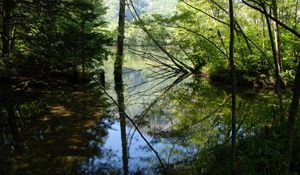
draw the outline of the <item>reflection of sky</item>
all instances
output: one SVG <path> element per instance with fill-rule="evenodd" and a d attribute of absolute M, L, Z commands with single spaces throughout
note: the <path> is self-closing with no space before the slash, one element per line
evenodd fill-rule
<path fill-rule="evenodd" d="M 91 173 L 95 173 L 99 172 L 99 169 L 107 169 L 113 167 L 120 169 L 122 168 L 122 153 L 120 128 L 120 124 L 117 122 L 115 122 L 108 131 L 108 135 L 104 145 L 94 145 L 95 141 L 89 144 L 93 147 L 97 147 L 105 154 L 89 158 L 88 162 L 82 166 L 82 170 L 83 168 L 87 174 Z M 129 172 L 135 172 L 139 170 L 148 174 L 155 174 L 154 169 L 156 164 L 158 166 L 158 161 L 155 156 L 155 155 L 148 147 L 140 135 L 136 132 L 132 138 L 132 142 L 129 148 Z M 190 154 L 190 159 L 195 152 L 196 154 L 196 148 L 190 147 L 186 148 L 176 144 L 174 145 L 175 142 L 165 139 L 161 139 L 156 143 L 152 142 L 152 146 L 156 149 L 163 160 L 165 162 L 173 163 L 182 159 L 183 157 L 188 158 L 186 154 Z M 150 142 L 154 140 L 152 137 L 144 133 L 144 137 Z M 172 156 L 170 156 L 170 150 L 172 150 Z M 127 127 L 127 132 L 131 129 Z M 127 142 L 130 142 L 129 138 Z M 176 152 L 176 154 L 173 153 Z"/>
<path fill-rule="evenodd" d="M 149 70 L 149 66 L 146 66 L 146 60 L 134 54 L 126 53 L 124 60 L 123 74 L 124 90 L 125 104 L 126 108 L 126 112 L 129 116 L 133 117 L 140 114 L 155 98 L 159 96 L 163 89 L 172 83 L 177 77 L 170 78 L 166 80 L 162 79 L 158 79 L 156 80 L 149 76 L 153 73 Z M 109 94 L 115 99 L 117 98 L 114 88 L 113 67 L 113 62 L 111 59 L 105 63 L 106 66 L 104 67 L 105 73 L 105 78 L 106 82 L 110 85 L 110 89 L 108 89 Z"/>
<path fill-rule="evenodd" d="M 177 77 L 171 78 L 161 83 L 162 79 L 154 80 L 148 77 L 151 72 L 145 68 L 145 60 L 139 57 L 132 55 L 126 55 L 123 70 L 124 92 L 126 112 L 132 118 L 140 114 L 162 91 L 162 89 L 171 84 Z M 93 145 L 100 150 L 101 154 L 90 158 L 86 164 L 81 167 L 87 171 L 96 173 L 100 169 L 104 169 L 108 167 L 118 169 L 122 169 L 122 149 L 120 129 L 120 124 L 116 121 L 108 131 L 108 135 L 106 138 L 104 145 Z M 129 147 L 129 171 L 132 172 L 139 170 L 148 174 L 154 174 L 154 167 L 160 164 L 159 163 L 153 152 L 149 148 L 145 142 L 139 134 L 136 131 L 131 139 L 131 137 L 134 129 L 127 127 L 127 131 L 128 143 L 132 143 Z M 176 144 L 174 145 L 174 141 L 165 139 L 155 139 L 149 135 L 144 133 L 145 138 L 148 140 L 163 160 L 165 162 L 173 163 L 183 158 L 188 158 L 187 153 L 191 156 L 197 151 L 193 148 L 185 148 Z M 110 88 L 106 91 L 115 99 L 117 98 L 114 90 L 113 65 L 113 61 L 109 60 L 105 68 L 104 66 L 106 83 L 110 84 Z M 150 121 L 151 125 L 156 122 L 155 126 L 160 126 L 158 124 L 167 125 L 168 121 L 161 120 L 158 115 Z M 149 128 L 139 128 L 143 131 L 149 130 Z M 170 156 L 170 150 L 172 150 L 172 156 Z M 92 145 L 96 143 L 89 143 Z"/>

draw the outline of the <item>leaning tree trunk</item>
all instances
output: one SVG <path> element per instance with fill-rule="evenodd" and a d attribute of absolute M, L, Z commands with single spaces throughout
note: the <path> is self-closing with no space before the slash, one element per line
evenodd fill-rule
<path fill-rule="evenodd" d="M 127 148 L 126 129 L 126 123 L 125 108 L 123 90 L 122 66 L 123 61 L 124 47 L 124 37 L 125 17 L 125 0 L 120 0 L 119 13 L 118 33 L 117 42 L 117 47 L 116 58 L 114 66 L 115 89 L 117 93 L 118 103 L 120 122 L 121 136 L 122 145 L 122 149 L 123 171 L 124 175 L 128 175 L 128 152 Z"/>
<path fill-rule="evenodd" d="M 300 90 L 300 61 L 298 64 L 296 76 L 294 81 L 293 94 L 292 102 L 290 107 L 288 119 L 287 124 L 286 138 L 283 156 L 284 167 L 282 171 L 282 174 L 284 175 L 288 175 L 289 173 L 289 168 L 290 164 L 291 156 L 293 145 L 294 135 L 295 135 L 294 131 L 295 123 L 299 106 Z"/>
<path fill-rule="evenodd" d="M 237 168 L 236 151 L 236 105 L 236 84 L 237 80 L 236 79 L 236 75 L 234 59 L 234 30 L 235 26 L 234 17 L 234 13 L 233 0 L 229 0 L 229 7 L 230 27 L 230 38 L 229 55 L 230 67 L 231 71 L 232 85 L 232 103 L 231 105 L 232 117 L 231 134 L 232 132 L 231 145 L 231 151 L 232 175 L 236 175 L 238 172 Z"/>
<path fill-rule="evenodd" d="M 280 34 L 279 27 L 278 23 L 274 22 L 273 21 L 274 29 L 275 44 L 276 58 L 276 64 L 278 64 L 279 72 L 280 74 L 283 70 L 282 55 L 281 51 L 281 47 Z M 278 19 L 278 11 L 277 4 L 276 0 L 272 0 L 272 5 L 273 13 L 274 17 Z"/>

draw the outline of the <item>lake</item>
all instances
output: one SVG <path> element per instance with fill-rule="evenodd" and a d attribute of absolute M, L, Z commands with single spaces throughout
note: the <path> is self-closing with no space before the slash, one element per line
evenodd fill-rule
<path fill-rule="evenodd" d="M 195 163 L 204 152 L 210 154 L 209 149 L 228 144 L 231 133 L 230 91 L 225 87 L 213 85 L 205 78 L 191 75 L 171 72 L 142 54 L 134 54 L 127 51 L 124 59 L 123 74 L 123 91 L 125 112 L 134 123 L 126 119 L 126 135 L 128 155 L 128 164 L 129 174 L 163 174 L 162 164 L 158 161 L 157 154 L 161 160 L 167 172 L 174 174 L 198 174 L 204 168 Z M 1 169 L 7 169 L 6 175 L 23 172 L 27 174 L 123 174 L 123 165 L 122 144 L 118 108 L 118 97 L 114 87 L 113 61 L 115 57 L 111 56 L 104 64 L 102 68 L 105 73 L 105 87 L 101 87 L 97 75 L 89 85 L 57 86 L 46 91 L 40 91 L 38 95 L 20 99 L 15 111 L 19 116 L 18 122 L 20 140 L 15 141 L 8 124 L 2 120 L 1 127 Z M 271 92 L 245 88 L 239 88 L 237 113 L 238 117 L 238 137 L 243 140 L 258 134 L 272 123 L 273 116 L 276 115 L 276 96 Z M 22 149 L 19 154 L 15 152 L 17 143 Z M 143 136 L 139 134 L 134 125 L 136 125 Z M 154 148 L 150 148 L 145 139 Z M 5 110 L 1 108 L 1 114 Z"/>

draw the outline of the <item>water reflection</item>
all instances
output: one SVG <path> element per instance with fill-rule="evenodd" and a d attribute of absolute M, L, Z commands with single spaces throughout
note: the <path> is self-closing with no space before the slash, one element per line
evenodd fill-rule
<path fill-rule="evenodd" d="M 0 126 L 1 130 L 0 141 L 0 174 L 77 174 L 78 170 L 78 163 L 82 161 L 87 157 L 94 154 L 99 149 L 87 149 L 87 141 L 94 137 L 87 135 L 84 131 L 94 125 L 105 112 L 106 105 L 105 98 L 101 98 L 102 104 L 98 103 L 99 98 L 96 98 L 96 94 L 90 90 L 86 90 L 78 84 L 71 87 L 63 85 L 63 86 L 55 85 L 55 89 L 45 90 L 40 92 L 34 91 L 24 92 L 20 95 L 14 96 L 14 105 L 9 113 L 14 113 L 15 119 L 15 124 L 20 141 L 22 153 L 16 152 L 16 148 L 9 123 L 8 111 L 4 106 L 0 105 L 0 113 L 1 119 Z M 105 137 L 105 127 L 101 126 L 97 136 L 100 137 Z"/>
<path fill-rule="evenodd" d="M 161 127 L 170 125 L 170 121 L 166 120 L 159 116 L 157 117 L 149 117 L 148 113 L 152 106 L 161 98 L 163 98 L 170 89 L 185 79 L 189 75 L 183 75 L 178 77 L 174 76 L 169 79 L 155 79 L 149 76 L 152 71 L 145 69 L 142 70 L 135 66 L 144 65 L 146 61 L 142 59 L 138 60 L 134 57 L 126 57 L 125 66 L 122 72 L 122 78 L 115 70 L 114 77 L 115 81 L 116 97 L 110 90 L 110 94 L 118 101 L 117 107 L 121 117 L 125 113 L 134 120 L 138 124 L 143 136 L 151 144 L 158 154 L 164 164 L 175 163 L 188 153 L 192 157 L 196 151 L 195 147 L 191 147 L 181 146 L 179 139 L 169 138 L 160 138 L 160 136 L 154 134 L 157 129 Z M 108 137 L 100 151 L 109 150 L 104 152 L 111 152 L 113 156 L 109 157 L 110 161 L 114 162 L 115 169 L 124 169 L 124 146 L 124 142 L 128 141 L 128 156 L 129 160 L 128 164 L 130 174 L 134 173 L 157 174 L 161 171 L 159 163 L 155 154 L 136 130 L 131 123 L 128 123 L 125 129 L 126 133 L 126 140 L 124 140 L 122 129 L 122 121 L 120 122 L 116 121 L 108 131 Z M 108 158 L 103 157 L 103 155 L 98 155 L 97 157 L 93 157 L 91 163 L 87 167 L 95 165 L 92 162 L 108 162 Z M 106 80 L 112 81 L 111 67 L 106 68 Z M 89 169 L 104 169 L 100 164 Z M 152 118 L 148 121 L 144 120 L 146 118 Z M 123 165 L 120 164 L 122 158 L 123 162 Z M 121 142 L 118 138 L 122 137 Z M 125 90 L 122 89 L 126 86 Z"/>
<path fill-rule="evenodd" d="M 197 77 L 185 76 L 179 78 L 175 76 L 167 79 L 153 78 L 153 72 L 145 67 L 141 70 L 139 65 L 145 65 L 146 60 L 127 55 L 123 71 L 123 88 L 122 95 L 124 98 L 125 111 L 137 124 L 145 137 L 151 144 L 157 152 L 162 161 L 166 166 L 168 173 L 196 174 L 200 170 L 194 167 L 195 160 L 210 153 L 211 148 L 227 144 L 231 136 L 230 127 L 230 93 L 223 87 L 212 86 L 208 81 Z M 272 117 L 276 106 L 274 102 L 273 94 L 251 90 L 241 90 L 238 97 L 238 134 L 239 138 L 243 138 L 250 137 L 260 132 L 267 124 L 272 122 Z M 126 129 L 126 133 L 128 145 L 128 166 L 129 174 L 139 173 L 146 174 L 160 174 L 162 171 L 158 160 L 154 153 L 136 131 L 130 122 L 127 121 Z M 99 155 L 93 158 L 95 162 L 113 162 L 114 169 L 122 173 L 122 150 L 120 136 L 120 124 L 117 119 L 108 131 L 108 136 L 101 150 L 107 150 L 111 153 L 109 159 Z M 107 75 L 106 79 L 112 82 L 113 77 L 109 70 L 109 65 L 106 69 Z M 114 92 L 108 90 L 111 96 L 117 99 L 120 94 L 114 95 Z"/>
<path fill-rule="evenodd" d="M 2 104 L 0 110 L 1 147 L 0 152 L 0 174 L 16 174 L 20 172 L 28 174 L 124 174 L 124 167 L 128 169 L 129 174 L 162 174 L 161 165 L 156 156 L 129 121 L 119 120 L 117 113 L 126 114 L 133 119 L 146 139 L 154 148 L 165 165 L 169 174 L 196 174 L 216 164 L 197 165 L 196 162 L 205 162 L 208 157 L 214 157 L 219 160 L 223 160 L 226 154 L 221 154 L 222 146 L 227 144 L 230 137 L 230 105 L 227 100 L 231 98 L 226 88 L 213 86 L 207 81 L 193 76 L 181 75 L 166 79 L 153 76 L 153 72 L 146 66 L 147 60 L 127 54 L 121 76 L 117 79 L 116 89 L 111 88 L 114 84 L 113 64 L 109 64 L 104 68 L 106 73 L 107 87 L 106 91 L 117 101 L 118 105 L 111 105 L 109 116 L 107 112 L 107 100 L 100 91 L 99 86 L 95 87 L 98 94 L 87 90 L 83 90 L 79 87 L 73 88 L 60 87 L 44 92 L 37 100 L 31 97 L 24 100 L 17 99 L 19 107 L 13 105 L 12 109 L 18 120 L 18 109 L 21 113 L 25 132 L 19 132 L 24 152 L 22 156 L 17 157 L 12 148 L 15 143 L 7 114 L 8 108 Z M 240 90 L 238 97 L 238 132 L 239 140 L 250 138 L 261 133 L 272 121 L 276 113 L 276 99 L 272 93 L 249 90 Z M 21 126 L 21 122 L 17 121 L 18 126 Z"/>
<path fill-rule="evenodd" d="M 122 151 L 123 172 L 124 175 L 126 175 L 128 174 L 128 152 L 127 143 L 126 124 L 125 103 L 124 98 L 124 90 L 123 79 L 122 72 L 123 74 L 122 68 L 123 70 L 122 62 L 119 62 L 120 60 L 122 61 L 122 58 L 118 59 L 117 57 L 116 60 L 114 68 L 115 92 L 116 90 L 117 98 L 117 104 L 119 116 L 120 126 L 121 141 Z"/>

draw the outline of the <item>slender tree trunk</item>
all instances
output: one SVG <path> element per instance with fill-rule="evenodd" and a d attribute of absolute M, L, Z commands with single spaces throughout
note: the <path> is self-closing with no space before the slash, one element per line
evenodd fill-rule
<path fill-rule="evenodd" d="M 236 75 L 234 59 L 234 30 L 235 26 L 234 17 L 234 2 L 233 0 L 229 0 L 229 7 L 230 27 L 230 37 L 229 56 L 230 66 L 231 70 L 232 86 L 232 102 L 231 106 L 232 118 L 231 131 L 232 135 L 231 142 L 231 155 L 232 171 L 231 169 L 232 175 L 234 175 L 238 174 L 236 155 L 236 138 L 236 117 L 236 84 L 237 80 L 236 79 Z"/>
<path fill-rule="evenodd" d="M 3 4 L 2 19 L 3 17 L 2 24 L 2 58 L 4 62 L 7 62 L 9 57 L 10 49 L 9 51 L 10 45 L 9 47 L 10 33 L 10 28 L 9 23 L 10 25 L 11 11 L 11 7 L 12 3 L 11 0 L 3 0 Z"/>
<path fill-rule="evenodd" d="M 115 80 L 117 80 L 120 82 L 116 83 L 115 88 L 117 95 L 118 108 L 120 120 L 121 139 L 122 147 L 122 152 L 123 168 L 124 174 L 127 175 L 128 173 L 128 151 L 127 144 L 126 125 L 126 120 L 124 96 L 124 92 L 123 83 L 122 74 L 115 74 Z"/>
<path fill-rule="evenodd" d="M 85 59 L 83 56 L 81 59 L 82 68 L 81 77 L 82 80 L 85 80 Z M 84 55 L 84 52 L 82 48 L 82 55 Z"/>
<path fill-rule="evenodd" d="M 16 2 L 18 1 L 14 0 L 13 5 L 12 10 L 17 9 L 14 11 L 16 11 L 14 16 L 15 16 L 14 20 L 11 25 L 12 25 L 11 30 L 11 37 L 10 46 L 10 50 L 13 50 L 15 46 L 16 35 L 17 25 L 17 21 L 19 14 L 20 16 L 20 10 L 19 8 L 22 4 L 22 2 L 18 3 Z"/>
<path fill-rule="evenodd" d="M 124 37 L 125 19 L 125 0 L 120 0 L 119 11 L 119 17 L 118 28 L 117 45 L 116 58 L 115 65 L 115 67 L 117 63 L 118 65 L 116 66 L 121 67 L 122 67 L 123 58 L 124 50 Z"/>
<path fill-rule="evenodd" d="M 12 139 L 13 141 L 14 153 L 18 155 L 22 153 L 21 142 L 17 125 L 16 116 L 14 112 L 14 108 L 12 104 L 9 102 L 8 101 L 6 108 L 8 116 L 8 119 L 11 131 Z"/>
<path fill-rule="evenodd" d="M 16 21 L 15 21 L 12 27 L 11 35 L 10 50 L 13 50 L 15 45 L 15 41 L 16 29 L 16 24 L 15 26 Z"/>
<path fill-rule="evenodd" d="M 265 27 L 266 27 L 264 15 L 262 13 L 261 17 L 262 23 L 262 50 L 265 51 L 266 36 Z"/>
<path fill-rule="evenodd" d="M 298 64 L 295 80 L 294 79 L 293 95 L 292 102 L 290 107 L 288 119 L 287 124 L 286 138 L 283 156 L 284 168 L 283 166 L 282 173 L 284 175 L 288 175 L 289 173 L 289 168 L 290 164 L 291 156 L 293 145 L 294 135 L 295 135 L 294 131 L 295 123 L 299 106 L 300 90 L 300 61 Z"/>
<path fill-rule="evenodd" d="M 279 109 L 279 113 L 281 122 L 284 122 L 284 113 L 282 101 L 281 86 L 281 82 L 282 82 L 279 72 L 280 74 L 279 69 L 280 71 L 279 65 L 277 62 L 277 56 L 276 47 L 274 43 L 274 39 L 272 33 L 271 23 L 269 17 L 266 15 L 265 16 L 267 24 L 268 31 L 273 57 L 275 69 L 275 78 L 276 80 L 275 85 L 276 93 L 278 97 Z M 265 5 L 263 5 L 264 10 L 265 14 L 267 13 L 267 11 Z M 276 121 L 275 119 L 274 121 Z"/>
<path fill-rule="evenodd" d="M 275 44 L 276 58 L 276 64 L 278 64 L 279 73 L 281 73 L 283 70 L 282 59 L 281 46 L 280 35 L 279 26 L 277 22 L 276 24 L 275 20 L 273 23 L 274 29 Z M 278 11 L 277 4 L 276 0 L 272 0 L 272 4 L 273 14 L 276 19 L 278 19 Z"/>
<path fill-rule="evenodd" d="M 123 87 L 122 68 L 124 49 L 124 37 L 125 17 L 125 0 L 120 0 L 119 13 L 118 33 L 117 42 L 117 47 L 116 58 L 114 68 L 115 89 L 117 93 L 118 102 L 119 106 L 118 105 L 119 111 L 120 123 L 121 133 L 122 149 L 123 171 L 124 175 L 128 175 L 128 151 L 127 147 L 126 128 L 126 124 L 125 107 L 124 100 Z"/>
<path fill-rule="evenodd" d="M 10 128 L 10 131 L 12 139 L 12 145 L 14 149 L 14 153 L 18 155 L 22 153 L 21 145 L 21 141 L 17 124 L 16 117 L 14 110 L 14 100 L 12 100 L 13 95 L 12 90 L 12 86 L 9 78 L 3 77 L 5 78 L 1 78 L 1 86 L 0 90 L 2 90 L 1 95 L 1 100 L 3 100 L 4 104 L 4 105 L 8 119 L 8 123 Z"/>
<path fill-rule="evenodd" d="M 74 56 L 73 57 L 73 61 L 72 59 L 73 66 L 72 64 L 73 72 L 72 79 L 76 84 L 78 81 L 78 77 L 77 62 L 78 58 Z M 76 49 L 73 51 L 73 55 L 76 55 L 77 54 L 77 50 Z"/>
<path fill-rule="evenodd" d="M 298 9 L 299 2 L 300 1 L 296 0 L 295 9 L 294 21 L 294 25 L 293 29 L 296 30 L 297 30 L 298 18 L 298 11 L 299 7 Z M 298 57 L 298 53 L 296 49 L 297 46 L 294 46 L 293 49 L 293 56 L 296 63 L 299 61 L 300 61 Z M 294 36 L 294 40 L 295 40 L 299 39 L 298 40 L 300 39 Z"/>
<path fill-rule="evenodd" d="M 82 60 L 81 58 L 82 62 L 82 77 L 81 75 L 83 81 L 85 78 L 85 60 L 84 55 L 84 51 L 82 48 L 82 54 L 81 52 L 82 56 Z"/>
<path fill-rule="evenodd" d="M 82 10 L 81 15 L 81 25 L 80 29 L 81 37 L 81 59 L 82 69 L 82 73 L 81 77 L 83 81 L 85 78 L 85 61 L 84 48 L 85 50 L 84 44 L 85 38 L 84 33 L 84 29 L 85 23 L 83 19 L 84 19 L 83 14 L 84 13 Z"/>

